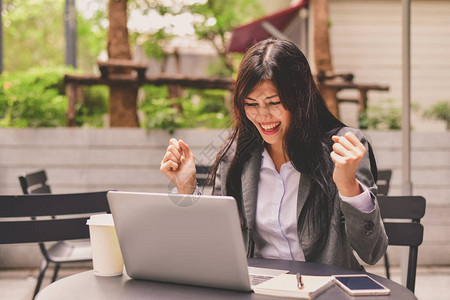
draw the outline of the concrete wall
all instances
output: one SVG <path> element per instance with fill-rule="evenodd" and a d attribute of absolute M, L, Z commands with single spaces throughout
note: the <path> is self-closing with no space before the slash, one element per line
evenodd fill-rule
<path fill-rule="evenodd" d="M 112 189 L 136 191 L 164 192 L 170 189 L 167 180 L 159 172 L 159 165 L 169 140 L 172 136 L 165 131 L 155 130 L 147 132 L 142 129 L 82 129 L 56 128 L 52 129 L 0 129 L 0 194 L 22 194 L 17 176 L 23 173 L 43 168 L 47 170 L 50 184 L 54 193 L 86 192 Z M 412 137 L 412 178 L 414 186 L 414 194 L 423 195 L 427 200 L 427 211 L 423 222 L 425 226 L 425 235 L 424 242 L 419 251 L 419 264 L 450 264 L 450 222 L 447 216 L 450 215 L 450 202 L 447 197 L 450 192 L 450 133 L 425 133 L 413 132 Z M 401 132 L 366 132 L 373 145 L 379 167 L 393 169 L 390 195 L 401 195 Z M 227 135 L 226 130 L 178 130 L 173 136 L 184 140 L 190 145 L 199 163 L 208 164 L 213 160 L 218 149 Z M 1 245 L 0 250 L 0 267 L 10 267 L 39 265 L 41 259 L 37 245 Z M 398 263 L 398 249 L 390 250 L 393 263 Z"/>

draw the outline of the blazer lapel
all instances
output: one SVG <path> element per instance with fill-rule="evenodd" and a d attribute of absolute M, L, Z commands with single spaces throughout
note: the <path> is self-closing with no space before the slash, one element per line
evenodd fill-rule
<path fill-rule="evenodd" d="M 244 206 L 244 210 L 246 218 L 248 228 L 250 232 L 254 229 L 255 216 L 256 212 L 256 203 L 258 187 L 259 175 L 262 156 L 260 151 L 257 148 L 253 153 L 249 160 L 244 167 L 241 177 L 242 187 L 242 197 Z"/>
<path fill-rule="evenodd" d="M 305 174 L 301 174 L 300 178 L 298 195 L 297 208 L 297 227 L 300 220 L 299 221 L 300 214 L 309 195 L 311 186 L 311 177 Z M 306 261 L 309 261 L 309 257 L 311 256 L 311 240 L 309 234 L 305 231 L 303 235 L 300 240 L 300 234 L 299 237 L 299 241 L 303 251 Z M 296 232 L 300 233 L 302 229 L 298 227 Z"/>
<path fill-rule="evenodd" d="M 305 174 L 301 174 L 300 177 L 298 193 L 297 206 L 297 219 L 298 221 L 299 217 L 310 191 L 311 183 L 311 178 L 310 176 Z"/>

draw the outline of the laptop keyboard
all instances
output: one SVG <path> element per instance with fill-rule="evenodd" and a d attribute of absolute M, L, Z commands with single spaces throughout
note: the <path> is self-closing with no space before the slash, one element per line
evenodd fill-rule
<path fill-rule="evenodd" d="M 261 275 L 254 274 L 250 274 L 249 277 L 251 286 L 255 286 L 263 282 L 273 278 L 273 276 Z"/>

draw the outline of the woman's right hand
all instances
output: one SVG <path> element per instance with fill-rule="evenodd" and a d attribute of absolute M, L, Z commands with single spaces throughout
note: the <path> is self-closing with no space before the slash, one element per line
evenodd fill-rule
<path fill-rule="evenodd" d="M 171 138 L 166 153 L 161 162 L 160 170 L 177 188 L 179 193 L 184 194 L 190 194 L 194 193 L 196 186 L 196 172 L 194 156 L 187 144 L 184 141 Z"/>

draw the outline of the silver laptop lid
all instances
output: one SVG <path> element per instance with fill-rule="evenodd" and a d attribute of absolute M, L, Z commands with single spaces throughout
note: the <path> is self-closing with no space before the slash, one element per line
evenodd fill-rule
<path fill-rule="evenodd" d="M 251 291 L 248 275 L 247 262 L 238 213 L 235 199 L 230 197 L 166 194 L 111 191 L 107 195 L 114 221 L 127 273 L 130 277 L 134 278 L 222 288 L 245 291 Z"/>

